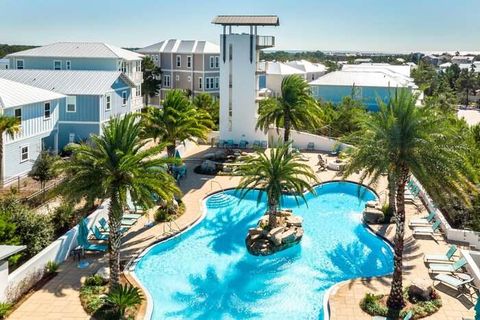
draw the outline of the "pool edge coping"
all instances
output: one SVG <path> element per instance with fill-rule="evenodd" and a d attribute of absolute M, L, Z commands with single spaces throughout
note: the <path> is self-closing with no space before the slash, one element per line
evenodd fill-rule
<path fill-rule="evenodd" d="M 133 257 L 127 264 L 124 269 L 124 273 L 126 273 L 134 279 L 145 294 L 147 303 L 145 314 L 143 318 L 145 320 L 151 320 L 153 312 L 153 300 L 151 295 L 136 275 L 135 268 L 137 264 L 152 248 L 161 243 L 165 243 L 178 237 L 189 231 L 201 222 L 206 216 L 206 199 L 215 194 L 224 192 L 228 190 L 234 190 L 239 188 L 233 187 L 229 187 L 206 194 L 201 200 L 201 215 L 194 221 L 183 229 L 176 233 L 166 238 L 155 241 L 147 247 L 142 250 L 139 254 Z M 330 295 L 333 291 L 338 289 L 339 286 L 349 281 L 360 279 L 364 277 L 359 277 L 339 282 L 327 289 L 323 298 L 324 320 L 330 320 L 330 304 L 329 306 Z M 371 191 L 379 201 L 379 194 L 371 187 L 362 183 L 351 180 L 343 179 L 333 179 L 331 180 L 325 181 L 312 185 L 313 188 L 330 183 L 339 182 L 352 183 L 363 187 Z M 367 231 L 376 236 L 386 243 L 393 253 L 393 245 L 390 240 L 376 232 L 366 223 L 362 220 L 362 225 L 364 225 Z M 373 277 L 366 277 L 363 279 L 369 279 L 383 276 L 375 276 Z M 308 190 L 303 193 L 306 194 L 310 192 Z M 260 190 L 257 187 L 253 189 Z"/>

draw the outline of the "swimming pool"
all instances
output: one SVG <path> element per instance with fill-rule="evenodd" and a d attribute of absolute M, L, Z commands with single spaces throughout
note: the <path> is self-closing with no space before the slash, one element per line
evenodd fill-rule
<path fill-rule="evenodd" d="M 250 256 L 245 247 L 245 238 L 248 228 L 253 227 L 266 208 L 265 202 L 257 204 L 257 191 L 250 192 L 244 200 L 240 201 L 234 189 L 212 195 L 205 200 L 206 212 L 205 218 L 194 227 L 179 236 L 153 246 L 140 260 L 135 267 L 135 275 L 149 293 L 153 301 L 152 319 L 280 319 L 324 319 L 323 299 L 327 290 L 335 284 L 348 279 L 385 275 L 392 272 L 393 256 L 388 245 L 366 229 L 361 220 L 361 212 L 365 202 L 377 198 L 373 192 L 357 184 L 346 182 L 330 182 L 315 187 L 316 195 L 307 194 L 308 206 L 302 203 L 299 208 L 292 197 L 284 197 L 284 207 L 292 209 L 304 218 L 304 237 L 299 245 L 267 257 Z"/>

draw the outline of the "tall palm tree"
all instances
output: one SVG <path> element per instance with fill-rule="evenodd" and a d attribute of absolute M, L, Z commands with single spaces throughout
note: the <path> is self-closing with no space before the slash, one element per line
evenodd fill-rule
<path fill-rule="evenodd" d="M 390 294 L 387 301 L 388 307 L 399 310 L 404 306 L 402 275 L 402 256 L 404 248 L 405 204 L 404 198 L 405 187 L 412 174 L 417 178 L 427 191 L 440 197 L 445 196 L 449 193 L 456 195 L 467 204 L 469 200 L 467 191 L 476 187 L 469 181 L 476 181 L 475 176 L 467 156 L 468 148 L 446 119 L 432 109 L 416 107 L 416 96 L 411 94 L 408 90 L 399 90 L 387 105 L 380 103 L 380 111 L 362 123 L 362 128 L 354 147 L 350 149 L 350 155 L 344 176 L 363 170 L 361 176 L 362 182 L 368 178 L 372 184 L 377 182 L 383 173 L 388 173 L 395 183 L 396 195 L 396 231 L 394 241 L 394 270 Z"/>
<path fill-rule="evenodd" d="M 0 164 L 3 164 L 4 152 L 4 134 L 8 135 L 12 139 L 16 133 L 20 132 L 21 128 L 21 123 L 19 119 L 15 117 L 2 114 L 0 114 Z M 0 165 L 0 185 L 3 186 L 4 178 L 3 165 Z"/>
<path fill-rule="evenodd" d="M 292 192 L 298 204 L 298 197 L 305 201 L 304 193 L 306 189 L 311 192 L 314 191 L 310 183 L 316 182 L 317 178 L 310 166 L 302 162 L 299 155 L 289 152 L 290 142 L 277 148 L 271 148 L 269 154 L 264 151 L 257 151 L 256 156 L 249 159 L 238 169 L 238 173 L 242 176 L 239 186 L 241 199 L 251 190 L 260 188 L 266 193 L 268 202 L 269 228 L 274 228 L 276 225 L 276 215 L 281 206 L 281 199 L 282 193 L 286 191 Z M 259 193 L 257 201 L 261 201 L 262 193 Z"/>
<path fill-rule="evenodd" d="M 208 133 L 213 124 L 209 116 L 205 111 L 195 108 L 184 92 L 180 90 L 170 90 L 164 100 L 162 108 L 148 107 L 143 118 L 143 135 L 144 137 L 162 141 L 167 143 L 167 152 L 169 157 L 175 157 L 176 142 L 188 140 L 193 141 L 197 138 L 206 139 Z"/>
<path fill-rule="evenodd" d="M 164 199 L 170 199 L 179 191 L 174 180 L 166 171 L 165 167 L 169 160 L 155 157 L 165 146 L 159 145 L 149 149 L 145 148 L 146 142 L 140 139 L 141 125 L 136 116 L 131 114 L 121 118 L 113 118 L 103 126 L 103 132 L 101 136 L 92 135 L 90 143 L 75 144 L 70 147 L 73 154 L 71 159 L 62 163 L 60 169 L 66 174 L 68 182 L 63 189 L 65 196 L 77 200 L 81 197 L 86 197 L 90 199 L 101 199 L 110 198 L 109 213 L 109 264 L 111 273 L 110 282 L 111 287 L 118 284 L 120 269 L 121 221 L 126 203 L 127 193 L 130 193 L 132 200 L 144 207 L 149 208 L 154 206 L 153 193 Z"/>
<path fill-rule="evenodd" d="M 298 75 L 291 75 L 284 78 L 281 85 L 281 97 L 273 98 L 267 98 L 260 103 L 259 112 L 259 117 L 257 121 L 256 127 L 261 129 L 266 132 L 270 125 L 274 124 L 277 128 L 284 127 L 284 142 L 290 141 L 290 133 L 291 129 L 299 130 L 307 128 L 314 128 L 320 126 L 322 113 L 319 105 L 316 100 L 312 97 L 310 88 L 308 84 L 303 78 Z"/>

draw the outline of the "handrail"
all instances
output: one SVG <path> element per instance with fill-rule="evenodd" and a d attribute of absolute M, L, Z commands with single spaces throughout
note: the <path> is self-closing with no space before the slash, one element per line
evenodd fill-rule
<path fill-rule="evenodd" d="M 213 179 L 210 181 L 211 187 L 210 191 L 214 190 L 213 189 L 213 183 L 219 184 L 218 185 L 220 188 L 220 190 L 223 194 L 224 192 L 224 190 L 221 184 L 217 180 Z"/>

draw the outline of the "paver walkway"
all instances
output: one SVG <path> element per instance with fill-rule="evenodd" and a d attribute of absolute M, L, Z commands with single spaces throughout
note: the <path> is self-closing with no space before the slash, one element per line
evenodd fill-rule
<path fill-rule="evenodd" d="M 13 320 L 28 319 L 63 319 L 67 320 L 80 319 L 90 319 L 80 304 L 79 291 L 82 277 L 90 275 L 107 263 L 106 258 L 97 255 L 87 258 L 92 264 L 86 269 L 79 269 L 72 260 L 62 265 L 59 275 L 31 296 L 15 310 L 9 318 Z M 191 159 L 198 159 L 203 154 L 208 152 L 209 146 L 199 146 L 183 156 L 187 157 L 188 177 L 180 181 L 180 186 L 184 193 L 183 200 L 186 206 L 186 213 L 177 219 L 175 228 L 184 229 L 201 217 L 202 201 L 209 193 L 225 188 L 235 187 L 238 183 L 240 177 L 220 176 L 215 177 L 193 174 L 193 167 L 199 163 Z M 364 317 L 364 313 L 354 308 L 359 305 L 354 301 L 359 301 L 366 289 L 372 287 L 381 288 L 380 284 L 384 285 L 385 281 L 382 279 L 370 281 L 353 281 L 351 285 L 341 286 L 331 301 L 332 309 L 339 307 L 339 313 L 334 313 L 334 319 L 370 319 L 370 317 Z M 149 228 L 144 227 L 146 223 L 153 218 L 151 212 L 134 225 L 125 237 L 122 249 L 122 259 L 126 260 L 130 259 L 152 244 L 168 236 L 163 232 L 169 228 L 162 223 Z M 317 173 L 320 182 L 339 179 L 337 172 L 329 170 Z M 463 312 L 461 304 L 452 299 L 444 299 L 445 309 L 450 308 Z M 317 168 L 317 153 L 305 153 L 309 159 L 308 163 L 314 168 Z M 417 242 L 420 247 L 426 246 L 429 252 L 434 249 L 429 247 L 432 242 Z M 353 317 L 343 317 L 344 309 L 356 312 Z M 415 266 L 424 264 L 412 255 L 411 265 Z M 375 190 L 385 190 L 386 182 L 382 181 Z M 358 182 L 358 174 L 348 178 Z M 385 192 L 379 192 L 381 199 L 385 196 Z M 461 318 L 451 317 L 446 319 L 457 320 Z M 392 230 L 385 230 L 388 237 Z M 354 290 L 344 290 L 344 288 L 354 288 Z M 443 246 L 435 250 L 442 250 Z M 415 243 L 411 250 L 417 246 Z M 334 160 L 330 156 L 329 161 Z"/>
<path fill-rule="evenodd" d="M 407 205 L 407 224 L 405 236 L 404 267 L 404 286 L 416 281 L 422 283 L 432 283 L 427 266 L 423 261 L 424 254 L 441 254 L 446 252 L 449 246 L 445 241 L 442 236 L 436 236 L 435 240 L 427 237 L 423 237 L 413 238 L 412 231 L 408 226 L 409 221 L 418 217 L 428 215 L 426 209 L 422 206 L 421 214 L 413 205 Z M 372 317 L 362 311 L 359 305 L 360 300 L 364 297 L 367 292 L 379 294 L 388 294 L 390 289 L 391 277 L 380 277 L 368 279 L 359 279 L 348 281 L 340 285 L 331 295 L 329 301 L 331 313 L 330 320 L 348 320 L 353 319 L 364 320 L 371 320 Z M 442 299 L 442 306 L 439 311 L 431 316 L 423 319 L 448 320 L 461 320 L 463 316 L 473 318 L 474 314 L 473 307 L 473 303 L 467 297 L 463 296 L 458 299 L 454 297 L 459 293 L 443 285 L 437 285 L 436 287 Z M 387 226 L 373 226 L 376 232 L 382 235 L 388 239 L 393 243 L 395 228 L 394 224 Z"/>

